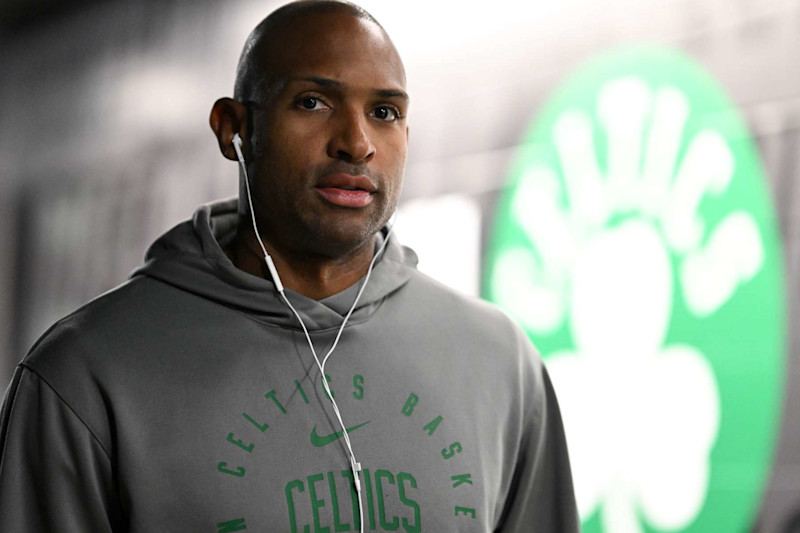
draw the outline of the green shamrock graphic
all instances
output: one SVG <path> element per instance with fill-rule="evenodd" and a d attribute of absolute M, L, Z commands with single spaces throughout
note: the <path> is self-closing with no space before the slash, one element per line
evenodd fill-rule
<path fill-rule="evenodd" d="M 543 355 L 559 395 L 572 460 L 580 514 L 585 532 L 740 532 L 751 527 L 769 470 L 780 417 L 785 321 L 781 243 L 758 154 L 739 115 L 714 81 L 687 57 L 666 50 L 643 48 L 614 53 L 586 66 L 554 95 L 524 140 L 499 203 L 484 282 L 484 295 L 502 306 L 522 324 Z"/>

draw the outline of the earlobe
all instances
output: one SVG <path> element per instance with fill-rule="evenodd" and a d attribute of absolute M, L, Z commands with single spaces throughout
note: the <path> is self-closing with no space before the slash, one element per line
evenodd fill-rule
<path fill-rule="evenodd" d="M 213 106 L 209 118 L 209 124 L 214 133 L 217 138 L 220 150 L 223 156 L 230 160 L 234 161 L 238 160 L 232 143 L 234 134 L 239 133 L 242 138 L 247 138 L 246 107 L 243 103 L 237 101 L 230 98 L 225 97 L 217 100 Z"/>

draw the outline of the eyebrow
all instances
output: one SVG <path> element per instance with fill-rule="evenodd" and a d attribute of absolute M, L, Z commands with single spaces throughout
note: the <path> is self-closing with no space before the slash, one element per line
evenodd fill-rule
<path fill-rule="evenodd" d="M 284 81 L 283 86 L 294 81 L 305 81 L 313 83 L 323 87 L 341 90 L 346 86 L 341 82 L 333 79 L 315 76 L 307 76 L 305 77 L 291 78 Z M 373 89 L 372 91 L 374 94 L 383 98 L 399 98 L 408 101 L 409 97 L 406 92 L 398 89 Z"/>

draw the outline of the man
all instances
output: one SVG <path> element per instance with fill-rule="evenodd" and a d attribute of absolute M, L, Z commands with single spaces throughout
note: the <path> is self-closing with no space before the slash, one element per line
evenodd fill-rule
<path fill-rule="evenodd" d="M 213 106 L 210 122 L 224 157 L 242 161 L 240 199 L 201 207 L 190 221 L 175 227 L 151 246 L 145 263 L 128 283 L 88 304 L 49 329 L 19 366 L 4 402 L 1 427 L 0 531 L 218 531 L 441 531 L 572 532 L 579 529 L 560 414 L 546 371 L 522 331 L 492 306 L 457 295 L 416 271 L 414 253 L 398 244 L 385 226 L 398 201 L 406 156 L 408 99 L 402 62 L 382 27 L 358 6 L 334 1 L 303 1 L 277 10 L 256 28 L 246 43 L 237 73 L 234 99 L 222 98 Z"/>

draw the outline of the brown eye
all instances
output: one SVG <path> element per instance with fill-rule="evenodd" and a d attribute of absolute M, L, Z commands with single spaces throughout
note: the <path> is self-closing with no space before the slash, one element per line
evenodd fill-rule
<path fill-rule="evenodd" d="M 318 103 L 318 99 L 313 97 L 304 97 L 299 102 L 301 107 L 311 110 L 315 109 Z"/>
<path fill-rule="evenodd" d="M 373 116 L 378 119 L 384 121 L 394 121 L 399 118 L 399 114 L 397 110 L 391 107 L 387 106 L 380 106 L 375 108 L 373 112 Z"/>

